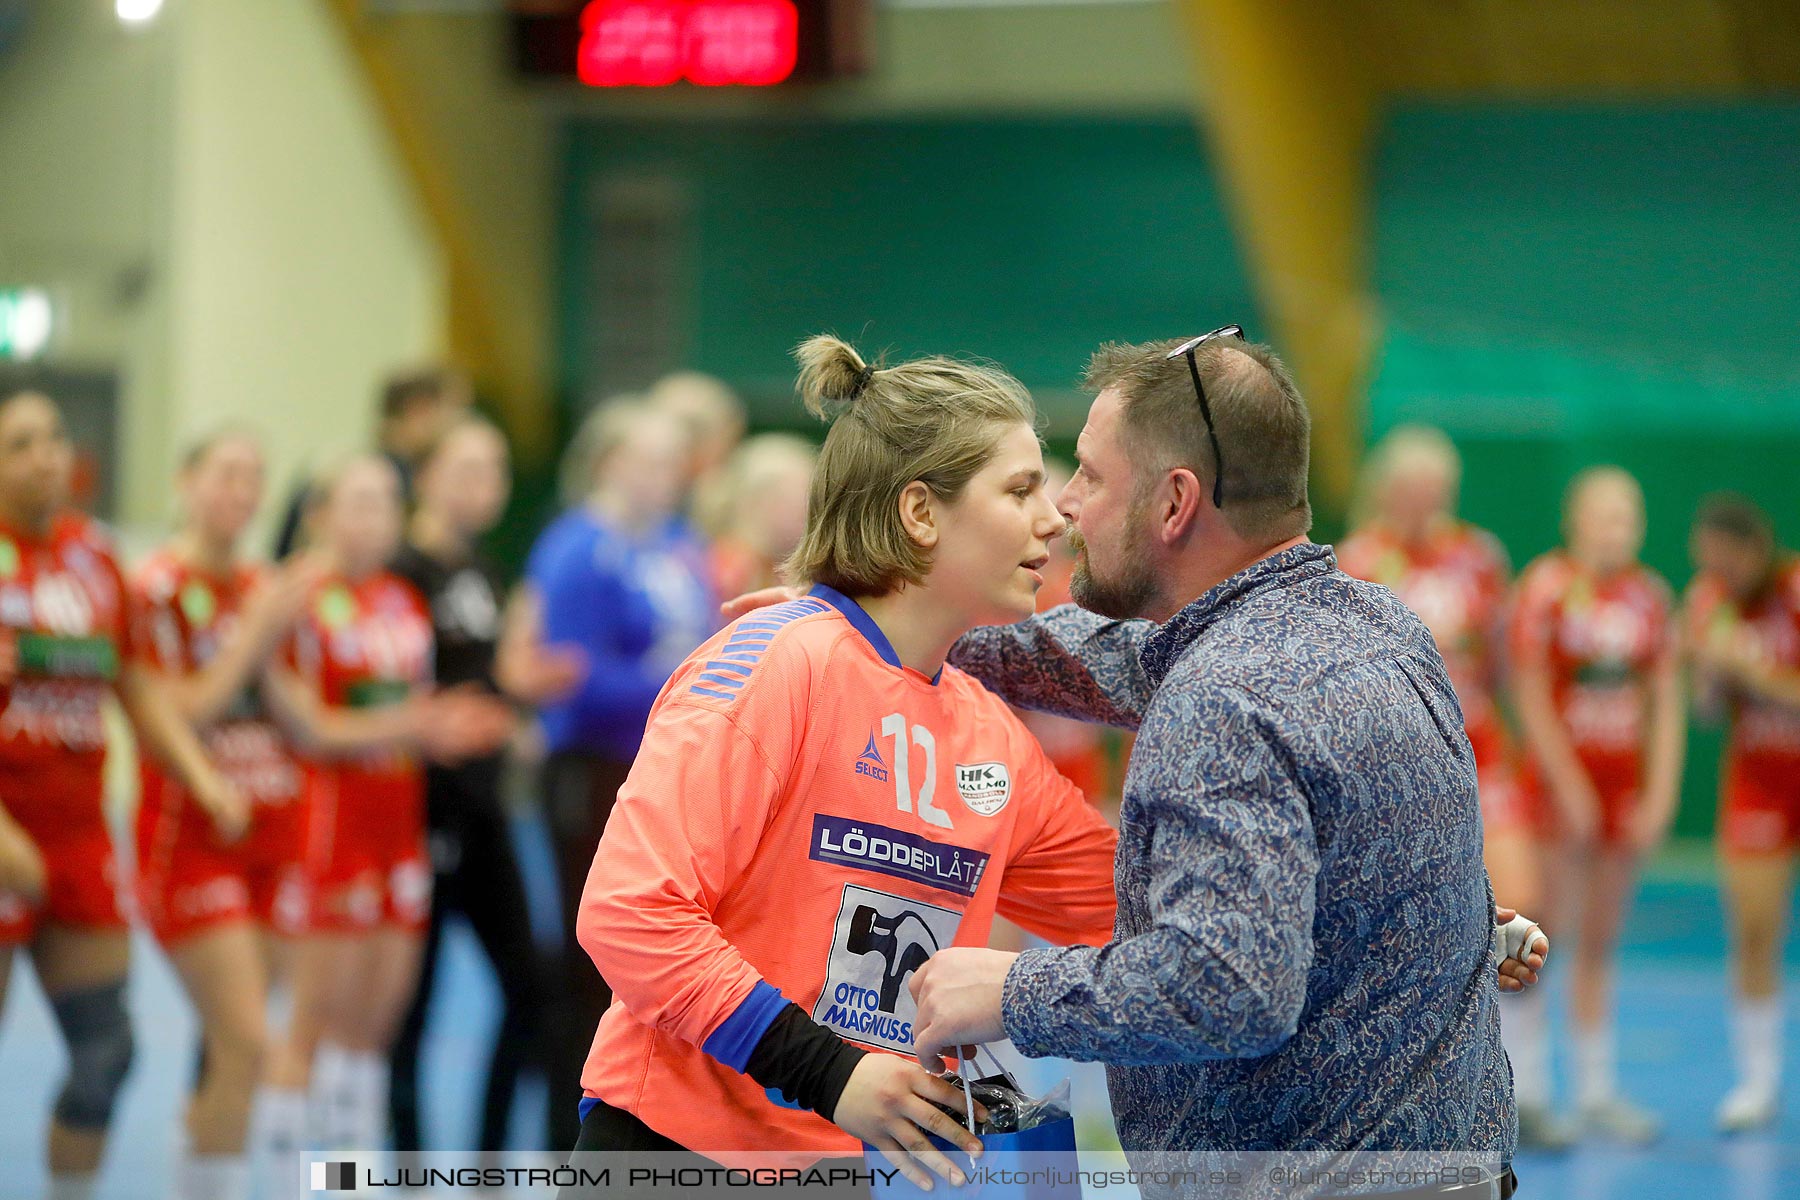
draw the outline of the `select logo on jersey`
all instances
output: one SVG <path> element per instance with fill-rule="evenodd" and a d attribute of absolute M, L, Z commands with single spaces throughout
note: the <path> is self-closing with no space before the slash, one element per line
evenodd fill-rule
<path fill-rule="evenodd" d="M 875 735 L 871 733 L 864 751 L 856 759 L 854 767 L 855 773 L 885 783 L 891 776 L 876 744 Z"/>
<path fill-rule="evenodd" d="M 910 1055 L 914 1048 L 915 1004 L 906 985 L 908 978 L 937 951 L 952 944 L 961 918 L 960 912 L 846 884 L 834 929 L 825 981 L 812 1017 L 849 1041 Z"/>
<path fill-rule="evenodd" d="M 1010 776 L 1007 766 L 1000 762 L 988 762 L 969 765 L 957 764 L 955 768 L 958 789 L 966 806 L 979 815 L 990 817 L 998 813 L 1010 799 Z"/>
<path fill-rule="evenodd" d="M 973 896 L 985 871 L 990 855 L 981 851 L 933 842 L 917 835 L 879 825 L 854 822 L 837 816 L 815 815 L 809 856 L 812 860 L 853 867 L 892 876 L 964 896 Z"/>

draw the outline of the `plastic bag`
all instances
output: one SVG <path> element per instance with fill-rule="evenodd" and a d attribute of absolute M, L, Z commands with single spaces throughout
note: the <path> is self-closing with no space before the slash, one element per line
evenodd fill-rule
<path fill-rule="evenodd" d="M 973 1131 L 978 1135 L 1023 1132 L 1049 1122 L 1069 1118 L 1070 1081 L 1065 1079 L 1046 1096 L 1034 1099 L 1023 1092 L 1015 1080 L 1003 1071 L 998 1075 L 984 1077 L 966 1085 L 976 1102 L 985 1108 L 988 1115 L 986 1121 L 978 1121 Z M 965 1080 L 957 1074 L 946 1074 L 939 1077 L 961 1092 L 965 1087 Z M 965 1111 L 937 1105 L 942 1110 L 967 1127 Z"/>

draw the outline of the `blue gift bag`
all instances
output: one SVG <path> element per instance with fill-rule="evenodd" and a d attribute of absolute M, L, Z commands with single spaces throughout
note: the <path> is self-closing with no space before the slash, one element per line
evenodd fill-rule
<path fill-rule="evenodd" d="M 865 1160 L 870 1170 L 891 1174 L 891 1182 L 884 1182 L 884 1175 L 878 1173 L 872 1190 L 876 1200 L 973 1200 L 1081 1200 L 1073 1116 L 1066 1113 L 1017 1132 L 979 1134 L 984 1153 L 971 1163 L 965 1151 L 932 1135 L 929 1140 L 970 1177 L 961 1189 L 934 1175 L 930 1194 L 896 1171 L 880 1151 L 865 1144 Z M 1016 1082 L 1003 1070 L 998 1079 L 1018 1090 Z"/>
<path fill-rule="evenodd" d="M 979 1196 L 984 1200 L 1081 1200 L 1073 1117 L 1065 1116 L 1020 1132 L 979 1135 L 984 1154 L 971 1165 L 967 1153 L 934 1136 L 930 1140 L 966 1173 L 975 1172 L 961 1189 L 934 1175 L 934 1191 L 927 1193 L 902 1174 L 894 1173 L 889 1183 L 878 1173 L 872 1191 L 877 1200 L 962 1200 Z M 865 1145 L 865 1159 L 871 1171 L 896 1171 L 881 1152 Z"/>

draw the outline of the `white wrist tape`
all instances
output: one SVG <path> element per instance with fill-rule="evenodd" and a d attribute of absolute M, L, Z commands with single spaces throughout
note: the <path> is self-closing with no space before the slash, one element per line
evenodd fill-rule
<path fill-rule="evenodd" d="M 1501 961 L 1511 958 L 1523 962 L 1529 952 L 1527 948 L 1532 941 L 1542 937 L 1538 924 L 1526 916 L 1520 915 L 1505 923 L 1494 927 L 1494 946 L 1497 958 Z"/>

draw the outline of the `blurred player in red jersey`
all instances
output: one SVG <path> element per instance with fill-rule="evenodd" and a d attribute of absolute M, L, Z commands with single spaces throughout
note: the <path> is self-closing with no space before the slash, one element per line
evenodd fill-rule
<path fill-rule="evenodd" d="M 1721 872 L 1731 930 L 1734 992 L 1731 1033 L 1738 1080 L 1717 1111 L 1720 1129 L 1735 1132 L 1767 1127 L 1776 1117 L 1784 1047 L 1780 985 L 1780 962 L 1800 845 L 1800 562 L 1778 549 L 1769 516 L 1742 496 L 1718 495 L 1704 500 L 1691 531 L 1691 554 L 1698 572 L 1686 596 L 1685 627 L 1701 711 L 1730 716 L 1730 740 L 1721 766 L 1719 817 Z"/>
<path fill-rule="evenodd" d="M 18 947 L 27 949 L 67 1045 L 70 1071 L 49 1124 L 49 1153 L 53 1200 L 90 1196 L 116 1097 L 132 1058 L 133 1040 L 123 998 L 130 949 L 114 851 L 103 807 L 104 697 L 115 693 L 151 752 L 169 764 L 222 840 L 239 838 L 248 820 L 244 799 L 211 764 L 151 670 L 140 661 L 127 590 L 109 538 L 91 519 L 65 508 L 73 454 L 54 402 L 40 394 L 23 390 L 0 399 L 0 836 L 0 1003 Z"/>
<path fill-rule="evenodd" d="M 584 1070 L 581 1150 L 691 1150 L 741 1164 L 749 1151 L 779 1152 L 794 1167 L 879 1146 L 914 1179 L 961 1174 L 921 1137 L 922 1128 L 966 1147 L 974 1140 L 933 1104 L 962 1108 L 962 1095 L 915 1063 L 908 976 L 935 951 L 951 944 L 984 946 L 996 911 L 1054 941 L 1105 942 L 1113 927 L 1112 860 L 1117 837 L 999 700 L 944 660 L 951 644 L 972 625 L 1028 616 L 1062 520 L 1047 494 L 1029 395 L 1004 373 L 937 358 L 875 371 L 842 342 L 822 336 L 801 347 L 801 390 L 815 414 L 840 409 L 814 473 L 806 534 L 787 569 L 815 584 L 809 594 L 738 620 L 689 657 L 664 688 L 588 874 L 577 934 L 615 991 Z"/>
<path fill-rule="evenodd" d="M 1676 807 L 1685 735 L 1685 716 L 1672 596 L 1666 583 L 1638 561 L 1645 524 L 1642 491 L 1633 477 L 1616 467 L 1593 467 L 1570 484 L 1564 506 L 1565 546 L 1533 561 L 1520 577 L 1510 639 L 1518 710 L 1535 770 L 1539 810 L 1560 859 L 1549 901 L 1577 935 L 1571 983 L 1578 1100 L 1583 1131 L 1642 1144 L 1659 1137 L 1659 1122 L 1617 1094 L 1612 1016 L 1613 956 L 1640 864 L 1665 836 Z M 1519 1063 L 1514 1072 L 1533 1081 L 1518 1092 L 1522 1132 L 1528 1120 L 1549 1127 L 1547 1074 L 1531 1063 Z"/>
<path fill-rule="evenodd" d="M 255 686 L 263 667 L 287 634 L 320 568 L 312 555 L 276 570 L 242 560 L 239 541 L 263 499 L 264 459 L 254 436 L 229 430 L 204 440 L 188 452 L 176 481 L 183 523 L 173 539 L 142 563 L 132 579 L 142 648 L 163 677 L 175 709 L 200 733 L 211 759 L 251 805 L 246 835 L 227 842 L 178 779 L 151 756 L 140 760 L 141 795 L 136 824 L 139 911 L 170 957 L 201 1022 L 203 1064 L 187 1114 L 187 1143 L 178 1161 L 175 1195 L 183 1200 L 224 1200 L 249 1194 L 244 1151 L 251 1104 L 265 1054 L 264 1017 L 277 940 L 297 932 L 306 901 L 299 873 L 301 850 L 300 770 L 277 727 L 264 712 Z"/>
<path fill-rule="evenodd" d="M 350 459 L 319 482 L 308 513 L 310 546 L 330 563 L 330 572 L 312 588 L 283 660 L 269 669 L 269 701 L 295 740 L 304 769 L 306 911 L 291 956 L 292 1011 L 288 1030 L 272 1057 L 268 1111 L 270 1148 L 278 1153 L 301 1148 L 310 1084 L 314 1138 L 326 1148 L 375 1149 L 382 1141 L 387 1113 L 387 1052 L 413 994 L 429 902 L 431 872 L 426 852 L 421 757 L 450 762 L 495 750 L 511 732 L 512 712 L 498 700 L 470 691 L 431 692 L 432 624 L 418 591 L 385 568 L 400 544 L 402 517 L 398 477 L 390 463 L 368 455 Z M 291 1186 L 293 1161 L 276 1164 Z"/>
<path fill-rule="evenodd" d="M 1461 474 L 1461 458 L 1449 438 L 1436 429 L 1406 425 L 1390 432 L 1373 451 L 1364 472 L 1362 510 L 1353 533 L 1337 548 L 1340 567 L 1350 575 L 1389 587 L 1418 615 L 1432 633 L 1462 705 L 1466 729 L 1475 754 L 1484 827 L 1484 857 L 1498 897 L 1522 911 L 1539 911 L 1539 879 L 1531 820 L 1519 779 L 1516 751 L 1497 704 L 1510 569 L 1505 551 L 1493 535 L 1455 517 Z"/>

